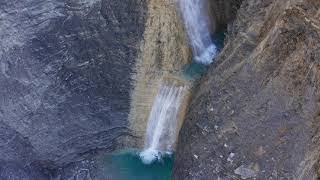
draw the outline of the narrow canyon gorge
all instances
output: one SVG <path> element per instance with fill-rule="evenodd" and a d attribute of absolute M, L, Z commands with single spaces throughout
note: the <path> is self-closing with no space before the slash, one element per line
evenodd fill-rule
<path fill-rule="evenodd" d="M 159 179 L 191 180 L 276 179 L 316 180 L 320 178 L 320 108 L 320 0 L 47 0 L 43 1 L 31 0 L 2 0 L 0 6 L 0 180 L 103 180 L 148 179 Z M 148 178 L 143 173 L 138 177 L 120 176 L 114 172 L 122 168 L 133 173 L 149 171 Z"/>

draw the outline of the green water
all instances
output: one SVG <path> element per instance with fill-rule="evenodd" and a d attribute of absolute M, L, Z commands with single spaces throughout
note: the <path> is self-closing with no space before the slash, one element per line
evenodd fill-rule
<path fill-rule="evenodd" d="M 128 151 L 125 151 L 105 156 L 104 161 L 103 161 L 105 169 L 104 168 L 105 175 L 107 180 L 169 180 L 171 176 L 173 168 L 174 160 L 173 155 L 168 155 L 164 156 L 161 160 L 155 162 L 149 165 L 143 164 L 138 155 L 137 151 L 132 150 Z"/>
<path fill-rule="evenodd" d="M 205 73 L 206 73 L 208 67 L 207 66 L 200 63 L 195 62 L 197 61 L 192 61 L 192 62 L 184 67 L 183 72 L 184 77 L 190 80 L 194 80 L 198 79 Z"/>
<path fill-rule="evenodd" d="M 208 68 L 208 66 L 197 62 L 194 59 L 190 64 L 186 65 L 183 69 L 183 73 L 184 77 L 190 80 L 196 80 L 200 78 L 207 72 Z M 226 34 L 222 31 L 223 32 L 219 32 L 213 35 L 213 41 L 217 48 L 218 53 L 217 54 L 221 51 L 224 45 L 225 35 Z"/>

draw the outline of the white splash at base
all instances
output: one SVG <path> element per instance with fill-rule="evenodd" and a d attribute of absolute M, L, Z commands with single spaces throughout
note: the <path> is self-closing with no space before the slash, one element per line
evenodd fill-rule
<path fill-rule="evenodd" d="M 161 158 L 161 153 L 159 151 L 152 149 L 148 148 L 150 149 L 147 149 L 143 151 L 139 154 L 140 158 L 144 164 L 150 164 L 157 160 L 160 160 Z"/>
<path fill-rule="evenodd" d="M 164 152 L 162 152 L 157 150 L 151 149 L 150 148 L 145 150 L 140 153 L 139 154 L 140 159 L 141 159 L 144 164 L 150 164 L 156 161 L 160 161 L 161 160 L 163 156 L 170 156 L 174 153 L 170 151 Z"/>
<path fill-rule="evenodd" d="M 198 56 L 195 57 L 195 61 L 196 61 L 203 64 L 207 65 L 211 63 L 212 63 L 213 58 L 215 57 L 217 53 L 217 49 L 216 45 L 213 44 L 211 45 L 206 49 Z"/>

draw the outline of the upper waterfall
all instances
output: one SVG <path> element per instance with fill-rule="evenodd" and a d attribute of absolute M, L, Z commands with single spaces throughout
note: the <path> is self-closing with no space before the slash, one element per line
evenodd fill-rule
<path fill-rule="evenodd" d="M 209 29 L 208 22 L 208 16 L 206 13 L 205 4 L 205 0 L 178 0 L 178 4 L 184 21 L 185 26 L 192 48 L 194 55 L 195 60 L 200 63 L 205 64 L 210 64 L 217 53 L 217 49 L 216 45 L 212 41 Z"/>

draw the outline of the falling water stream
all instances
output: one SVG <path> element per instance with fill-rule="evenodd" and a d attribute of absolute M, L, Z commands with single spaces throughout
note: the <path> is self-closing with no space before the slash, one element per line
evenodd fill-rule
<path fill-rule="evenodd" d="M 158 88 L 157 94 L 153 101 L 153 105 L 149 114 L 147 128 L 145 136 L 145 143 L 143 151 L 137 154 L 136 152 L 124 153 L 114 156 L 109 156 L 108 165 L 107 167 L 114 167 L 109 165 L 115 165 L 115 168 L 126 168 L 124 178 L 117 178 L 120 179 L 124 179 L 128 178 L 133 179 L 169 179 L 172 171 L 173 160 L 169 160 L 173 153 L 181 123 L 184 113 L 184 109 L 187 105 L 186 101 L 191 88 L 189 76 L 193 77 L 197 72 L 206 70 L 205 66 L 211 63 L 216 55 L 218 50 L 217 47 L 211 38 L 211 34 L 208 25 L 208 17 L 205 10 L 205 0 L 177 0 L 177 6 L 181 13 L 192 50 L 195 61 L 191 63 L 186 71 L 188 73 L 184 73 L 185 69 L 181 69 L 182 77 L 176 78 L 169 77 L 164 79 Z M 138 171 L 132 170 L 138 167 L 146 170 L 141 175 Z M 157 172 L 161 172 L 158 177 L 153 176 L 156 174 L 150 174 L 151 171 Z M 127 168 L 128 163 L 129 164 L 137 167 Z M 141 160 L 140 162 L 135 162 L 139 156 Z"/>
<path fill-rule="evenodd" d="M 176 140 L 177 136 L 177 132 L 179 128 L 179 121 L 181 114 L 182 102 L 187 92 L 187 86 L 183 84 L 178 85 L 171 82 L 166 84 L 161 84 L 160 88 L 155 99 L 148 121 L 148 125 L 146 134 L 145 149 L 140 155 L 141 158 L 144 163 L 149 164 L 155 160 L 161 158 L 161 152 L 169 153 L 173 150 L 173 146 Z"/>
<path fill-rule="evenodd" d="M 209 30 L 208 21 L 209 21 L 205 6 L 205 0 L 178 0 L 178 5 L 180 9 L 184 22 L 186 31 L 188 35 L 189 39 L 193 52 L 195 60 L 200 63 L 207 65 L 210 64 L 217 53 L 217 48 L 213 41 Z"/>
<path fill-rule="evenodd" d="M 145 150 L 140 155 L 143 162 L 148 164 L 151 163 L 155 160 L 160 158 L 163 152 L 173 152 L 173 145 L 176 141 L 176 135 L 179 130 L 179 126 L 178 126 L 180 106 L 185 94 L 186 87 L 182 86 L 178 86 L 169 83 L 165 85 L 161 85 L 149 116 L 146 137 Z M 181 12 L 189 39 L 193 51 L 195 62 L 207 65 L 211 63 L 217 52 L 217 48 L 212 39 L 209 31 L 207 14 L 205 12 L 205 0 L 178 0 L 178 6 Z"/>

